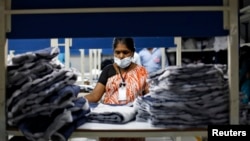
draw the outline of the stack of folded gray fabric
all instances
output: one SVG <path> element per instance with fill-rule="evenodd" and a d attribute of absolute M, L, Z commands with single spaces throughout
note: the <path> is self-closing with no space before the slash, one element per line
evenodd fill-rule
<path fill-rule="evenodd" d="M 229 96 L 228 81 L 224 79 L 222 70 L 218 66 L 205 64 L 201 64 L 197 65 L 190 64 L 185 66 L 180 67 L 176 66 L 171 66 L 165 69 L 151 74 L 148 81 L 150 85 L 150 93 L 143 97 L 137 98 L 135 105 L 138 112 L 136 116 L 136 121 L 149 121 L 152 125 L 157 126 L 169 128 L 179 128 L 202 127 L 206 127 L 211 124 L 229 124 Z"/>
<path fill-rule="evenodd" d="M 7 100 L 6 104 L 7 108 L 7 120 L 9 126 L 15 126 L 19 128 L 25 136 L 28 139 L 32 141 L 46 141 L 51 140 L 66 141 L 74 130 L 81 125 L 86 122 L 86 116 L 90 111 L 88 103 L 85 98 L 78 98 L 77 96 L 80 90 L 79 86 L 74 85 L 77 79 L 75 72 L 69 69 L 65 69 L 53 62 L 53 58 L 57 57 L 59 53 L 59 48 L 53 48 L 49 47 L 44 49 L 17 55 L 12 58 L 12 63 L 7 66 L 7 75 L 6 94 Z"/>

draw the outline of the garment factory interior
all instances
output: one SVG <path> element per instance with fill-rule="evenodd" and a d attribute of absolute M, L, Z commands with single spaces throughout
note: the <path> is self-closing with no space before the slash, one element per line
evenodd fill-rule
<path fill-rule="evenodd" d="M 162 4 L 166 4 L 163 6 L 185 6 L 185 5 L 192 7 L 193 5 L 198 6 L 200 5 L 207 6 L 211 13 L 200 10 L 194 11 L 199 13 L 190 19 L 198 18 L 205 20 L 205 16 L 209 15 L 212 17 L 206 21 L 199 20 L 195 26 L 192 25 L 192 22 L 188 23 L 188 19 L 184 16 L 191 15 L 190 11 L 180 10 L 184 13 L 181 14 L 177 12 L 174 15 L 174 10 L 166 10 L 165 13 L 161 11 L 157 17 L 156 13 L 150 16 L 151 12 L 146 12 L 149 19 L 153 20 L 164 17 L 163 13 L 177 21 L 178 22 L 170 22 L 169 26 L 173 26 L 173 23 L 178 23 L 179 28 L 174 31 L 174 28 L 169 27 L 165 30 L 160 31 L 160 27 L 155 27 L 146 31 L 146 28 L 142 28 L 143 26 L 139 29 L 140 24 L 148 20 L 143 21 L 143 14 L 132 8 L 136 16 L 131 16 L 131 18 L 125 16 L 129 16 L 130 12 L 126 11 L 123 14 L 119 12 L 115 13 L 109 12 L 107 13 L 98 11 L 97 13 L 93 12 L 80 11 L 81 12 L 69 12 L 72 7 L 78 7 L 73 4 L 69 4 L 68 11 L 66 9 L 66 17 L 62 16 L 64 12 L 53 13 L 53 9 L 46 14 L 46 10 L 40 12 L 44 12 L 45 13 L 35 15 L 40 11 L 36 11 L 32 14 L 32 8 L 34 9 L 45 8 L 43 9 L 64 8 L 66 6 L 54 6 L 56 5 L 49 6 L 45 4 L 40 0 L 33 6 L 21 4 L 18 0 L 12 0 L 11 6 L 13 10 L 13 17 L 8 18 L 8 12 L 4 12 L 5 14 L 0 15 L 6 19 L 6 23 L 1 25 L 0 33 L 6 33 L 6 43 L 5 38 L 1 37 L 0 42 L 3 41 L 0 45 L 5 47 L 5 53 L 0 54 L 4 56 L 4 57 L 0 59 L 5 61 L 3 68 L 7 68 L 7 73 L 0 72 L 7 75 L 5 82 L 1 86 L 8 87 L 5 91 L 1 91 L 1 95 L 7 95 L 2 97 L 5 99 L 3 102 L 5 106 L 2 106 L 1 112 L 5 112 L 2 116 L 6 114 L 6 119 L 1 117 L 1 122 L 5 122 L 7 126 L 1 127 L 1 136 L 6 136 L 6 141 L 11 140 L 11 138 L 18 136 L 22 137 L 23 136 L 27 137 L 27 139 L 34 140 L 39 138 L 43 139 L 47 139 L 48 137 L 53 141 L 53 138 L 61 138 L 66 139 L 69 141 L 98 141 L 100 137 L 145 137 L 145 141 L 202 141 L 207 140 L 207 135 L 206 128 L 201 121 L 209 120 L 209 123 L 218 124 L 243 124 L 250 125 L 249 119 L 250 109 L 248 109 L 250 96 L 250 82 L 248 79 L 250 72 L 250 70 L 243 70 L 248 66 L 240 67 L 246 61 L 250 55 L 249 44 L 250 39 L 249 34 L 250 8 L 250 0 L 239 0 L 238 2 L 234 2 L 234 0 L 222 0 L 219 2 L 215 0 L 199 2 L 198 0 L 191 0 L 192 4 L 185 3 L 184 0 L 177 0 L 177 2 L 164 2 L 161 0 L 156 0 L 155 4 L 151 3 L 153 7 Z M 44 103 L 43 94 L 55 92 L 49 87 L 52 86 L 59 91 L 68 85 L 73 85 L 80 88 L 79 92 L 75 92 L 74 96 L 68 98 L 72 98 L 70 102 L 76 97 L 77 98 L 82 97 L 84 101 L 84 96 L 90 93 L 95 87 L 104 67 L 109 63 L 113 63 L 114 53 L 112 47 L 113 40 L 115 36 L 122 37 L 133 37 L 135 46 L 135 52 L 139 54 L 145 48 L 156 48 L 160 49 L 162 62 L 161 63 L 162 69 L 158 73 L 166 71 L 169 68 L 177 71 L 176 66 L 188 69 L 193 68 L 187 66 L 191 65 L 198 66 L 202 64 L 205 64 L 203 69 L 209 69 L 209 73 L 215 72 L 214 68 L 219 69 L 222 74 L 223 84 L 220 83 L 212 84 L 223 87 L 222 90 L 214 90 L 213 95 L 217 94 L 218 98 L 210 99 L 209 94 L 204 96 L 209 99 L 203 101 L 195 102 L 197 95 L 189 93 L 191 96 L 187 100 L 192 102 L 184 101 L 184 104 L 190 104 L 192 109 L 180 109 L 183 110 L 188 110 L 189 114 L 185 113 L 186 118 L 181 117 L 177 111 L 176 112 L 175 118 L 171 118 L 171 115 L 163 114 L 166 118 L 160 117 L 164 120 L 172 120 L 177 124 L 170 124 L 170 122 L 162 122 L 158 123 L 160 119 L 157 119 L 157 114 L 155 108 L 149 115 L 137 111 L 129 115 L 129 120 L 125 122 L 127 112 L 123 113 L 122 112 L 113 110 L 125 119 L 111 123 L 109 121 L 108 123 L 102 122 L 95 119 L 88 121 L 88 116 L 85 116 L 93 112 L 92 117 L 95 117 L 98 113 L 93 113 L 94 106 L 91 112 L 83 116 L 81 120 L 76 120 L 73 122 L 75 117 L 71 114 L 69 119 L 66 119 L 68 115 L 66 114 L 67 110 L 60 111 L 64 117 L 59 117 L 57 114 L 57 119 L 54 116 L 55 121 L 51 118 L 52 112 L 48 110 L 60 109 L 62 105 L 44 105 L 45 109 L 35 106 L 43 106 L 38 104 L 40 99 Z M 95 31 L 95 29 L 77 29 L 73 26 L 65 30 L 65 26 L 59 26 L 60 23 L 65 22 L 64 24 L 69 24 L 69 21 L 63 21 L 65 19 L 70 20 L 70 15 L 75 13 L 77 13 L 73 19 L 75 23 L 80 15 L 77 14 L 90 14 L 85 17 L 90 21 L 84 26 L 89 27 L 96 28 L 91 22 L 96 22 L 99 20 L 109 19 L 104 22 L 102 27 L 98 22 L 97 30 L 101 28 L 108 28 L 100 31 Z M 200 113 L 205 115 L 191 115 L 198 113 L 193 108 L 204 101 L 210 102 L 210 106 L 208 110 L 210 114 L 221 108 L 224 111 L 217 117 L 211 117 L 201 112 Z M 48 65 L 42 61 L 39 61 L 39 57 L 34 59 L 33 57 L 37 57 L 38 56 L 45 58 L 56 64 L 58 70 L 58 65 L 60 68 L 60 72 L 49 74 L 42 76 L 44 72 L 40 70 L 48 71 Z M 117 7 L 121 6 L 125 7 L 142 5 L 151 7 L 150 3 L 143 4 L 139 2 L 136 4 L 129 4 L 129 2 L 134 3 L 131 1 L 125 2 L 121 4 L 117 4 L 114 0 L 114 5 L 104 3 L 100 1 L 96 0 L 96 2 L 100 2 L 99 9 L 100 5 Z M 15 84 L 16 83 L 24 83 L 27 76 L 27 81 L 34 78 L 34 71 L 26 69 L 33 67 L 38 71 L 39 71 L 41 78 L 36 80 L 30 80 L 32 81 L 31 85 Z M 220 10 L 216 10 L 212 11 L 209 6 L 222 7 L 223 5 L 228 6 L 229 10 L 233 9 L 230 14 L 225 14 Z M 49 30 L 52 32 L 36 29 L 38 25 L 31 26 L 29 22 L 44 24 L 43 27 L 44 28 L 51 24 Z M 211 76 L 199 75 L 205 72 L 197 72 L 198 76 L 203 78 L 201 79 L 217 80 L 217 78 L 211 78 Z M 173 72 L 173 76 L 178 78 L 185 77 L 192 78 L 192 77 L 179 71 L 178 73 L 179 77 Z M 162 88 L 152 84 L 152 90 L 156 95 L 156 92 L 162 92 Z M 49 12 L 52 12 L 50 19 L 54 18 L 58 16 L 58 19 L 46 22 L 44 21 Z M 105 25 L 112 23 L 112 20 L 117 20 L 122 22 L 121 27 L 118 25 Z M 85 102 L 82 106 L 79 111 L 86 112 L 86 106 L 89 107 L 88 102 Z M 229 98 L 243 98 L 233 104 L 229 102 Z M 36 134 L 36 126 L 39 126 L 45 129 L 44 133 L 40 132 Z M 145 27 L 152 26 L 163 25 L 156 22 L 162 22 L 158 21 L 149 24 L 145 24 Z M 0 0 L 0 5 L 5 2 L 6 8 L 3 5 L 1 8 L 7 11 L 9 10 L 5 0 Z M 218 26 L 211 25 L 214 19 L 212 18 L 218 19 Z M 99 5 L 91 3 L 84 6 L 92 8 Z M 228 16 L 229 24 L 225 24 L 223 16 Z M 76 27 L 80 28 L 84 20 L 80 20 L 76 25 Z M 140 16 L 142 16 L 140 19 L 143 22 L 135 23 L 138 21 L 132 21 Z M 61 126 L 56 120 L 70 120 L 68 121 L 64 121 Z M 138 99 L 136 105 L 140 102 L 144 102 L 148 99 Z M 73 29 L 75 34 L 72 34 L 72 37 L 67 35 Z M 157 73 L 152 73 L 151 79 L 155 79 Z M 185 126 L 181 125 L 182 122 L 190 126 L 185 130 Z M 238 76 L 232 75 L 234 70 L 240 75 Z M 37 93 L 35 98 L 34 95 L 28 95 L 29 92 Z M 39 64 L 28 61 L 33 59 L 37 61 Z M 192 122 L 202 123 L 201 125 L 193 125 Z M 209 91 L 206 89 L 197 89 L 197 91 Z M 236 9 L 231 3 L 238 5 L 237 11 Z M 20 63 L 20 60 L 23 61 L 22 66 L 14 63 Z M 236 32 L 231 29 L 235 27 L 236 24 L 237 26 Z M 188 30 L 180 35 L 181 30 L 185 30 L 184 29 Z M 52 23 L 59 19 L 62 20 L 61 22 Z M 143 111 L 143 106 L 136 107 Z M 150 118 L 146 119 L 142 116 L 151 116 Z M 168 20 L 163 20 L 162 23 L 168 23 Z M 103 98 L 96 104 L 102 103 Z M 80 107 L 75 107 L 76 103 L 75 102 L 73 107 L 76 109 Z M 42 123 L 45 118 L 48 118 L 46 122 Z M 119 14 L 122 14 L 123 18 L 119 18 Z M 31 106 L 32 103 L 36 103 L 38 105 Z M 197 79 L 192 81 L 196 82 L 201 81 Z M 232 107 L 236 107 L 237 110 L 232 110 Z M 93 21 L 90 16 L 95 16 Z M 181 120 L 176 120 L 179 115 Z M 34 18 L 30 22 L 28 18 Z M 208 29 L 204 29 L 204 26 L 208 26 Z M 57 83 L 49 80 L 57 80 Z M 188 130 L 190 129 L 197 128 L 197 130 Z M 26 11 L 22 11 L 22 9 L 29 9 Z M 102 16 L 98 17 L 98 14 L 103 14 Z M 134 109 L 135 105 L 129 107 Z M 199 119 L 192 119 L 192 116 Z M 42 4 L 41 8 L 37 4 Z M 26 22 L 20 18 L 22 18 L 28 21 Z M 199 26 L 200 23 L 206 25 Z M 50 113 L 50 118 L 46 115 Z M 179 23 L 184 19 L 185 22 Z M 127 20 L 131 20 L 131 23 L 126 21 Z M 183 4 L 178 4 L 178 2 L 182 2 Z M 57 31 L 60 29 L 66 31 Z M 239 65 L 239 67 L 234 67 L 235 65 Z M 234 82 L 233 80 L 237 80 L 239 82 Z M 236 96 L 230 93 L 236 93 Z M 164 111 L 168 111 L 168 109 L 163 109 Z M 18 12 L 23 13 L 25 14 L 18 14 Z M 202 14 L 206 15 L 201 18 Z M 202 87 L 201 85 L 197 85 L 195 86 Z M 175 109 L 176 106 L 170 107 Z M 186 23 L 187 27 L 183 27 Z M 5 31 L 1 31 L 4 27 Z M 29 119 L 33 119 L 32 123 Z M 44 126 L 49 123 L 50 124 L 45 127 Z M 237 13 L 232 14 L 232 11 Z M 8 22 L 11 26 L 8 27 Z M 197 27 L 194 32 L 194 27 Z M 245 71 L 245 74 L 240 74 Z M 167 12 L 171 13 L 169 16 Z M 68 73 L 64 72 L 66 69 Z M 188 72 L 190 73 L 190 70 L 186 70 Z M 239 91 L 235 90 L 234 88 L 238 89 Z M 239 116 L 236 115 L 238 111 Z M 27 0 L 27 3 L 31 1 Z M 184 15 L 186 11 L 187 15 Z M 2 18 L 0 18 L 0 24 Z M 178 18 L 184 18 L 181 20 Z M 52 29 L 56 27 L 56 30 Z M 38 30 L 38 33 L 34 30 Z M 237 46 L 237 49 L 233 48 Z M 231 85 L 235 87 L 231 88 Z M 211 104 L 212 100 L 214 104 Z M 153 107 L 151 102 L 151 108 Z M 104 116 L 99 113 L 100 115 L 99 116 Z M 178 121 L 182 121 L 179 124 Z M 35 110 L 39 109 L 38 112 Z M 237 17 L 237 22 L 235 19 Z M 66 100 L 62 98 L 61 100 Z M 125 17 L 125 20 L 122 19 Z M 186 134 L 185 131 L 188 131 Z M 37 22 L 33 21 L 37 20 Z M 74 26 L 74 24 L 70 25 Z M 9 27 L 10 31 L 8 31 Z M 138 28 L 138 30 L 134 29 Z M 23 94 L 23 96 L 19 95 Z"/>

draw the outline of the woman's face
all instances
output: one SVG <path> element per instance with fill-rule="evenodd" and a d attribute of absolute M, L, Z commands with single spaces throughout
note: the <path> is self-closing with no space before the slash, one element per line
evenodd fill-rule
<path fill-rule="evenodd" d="M 131 57 L 133 54 L 133 52 L 132 51 L 128 49 L 126 45 L 121 43 L 118 43 L 115 49 L 114 50 L 114 56 L 120 59 L 122 59 L 127 57 Z"/>

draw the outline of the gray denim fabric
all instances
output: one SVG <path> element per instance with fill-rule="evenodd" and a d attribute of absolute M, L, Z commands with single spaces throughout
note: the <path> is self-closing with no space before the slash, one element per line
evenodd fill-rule
<path fill-rule="evenodd" d="M 153 126 L 169 128 L 178 128 L 201 127 L 205 127 L 210 124 L 229 124 L 229 94 L 228 81 L 224 79 L 222 71 L 219 66 L 202 64 L 201 65 L 173 66 L 171 66 L 165 69 L 154 73 L 149 75 L 148 81 L 150 85 L 150 93 L 142 97 L 138 97 L 135 102 L 135 106 L 137 110 L 136 121 L 149 121 Z"/>

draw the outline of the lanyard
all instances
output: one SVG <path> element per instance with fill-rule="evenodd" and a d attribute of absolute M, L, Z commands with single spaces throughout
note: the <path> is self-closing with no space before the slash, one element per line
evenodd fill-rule
<path fill-rule="evenodd" d="M 120 72 L 120 76 L 122 80 L 122 81 L 119 85 L 121 88 L 122 86 L 125 87 L 126 85 L 125 80 L 126 74 L 125 77 L 122 76 L 120 68 L 118 68 L 119 74 Z"/>
<path fill-rule="evenodd" d="M 118 66 L 118 70 L 123 83 L 125 83 L 125 79 L 126 75 L 123 79 L 123 76 L 122 76 L 120 68 Z"/>

